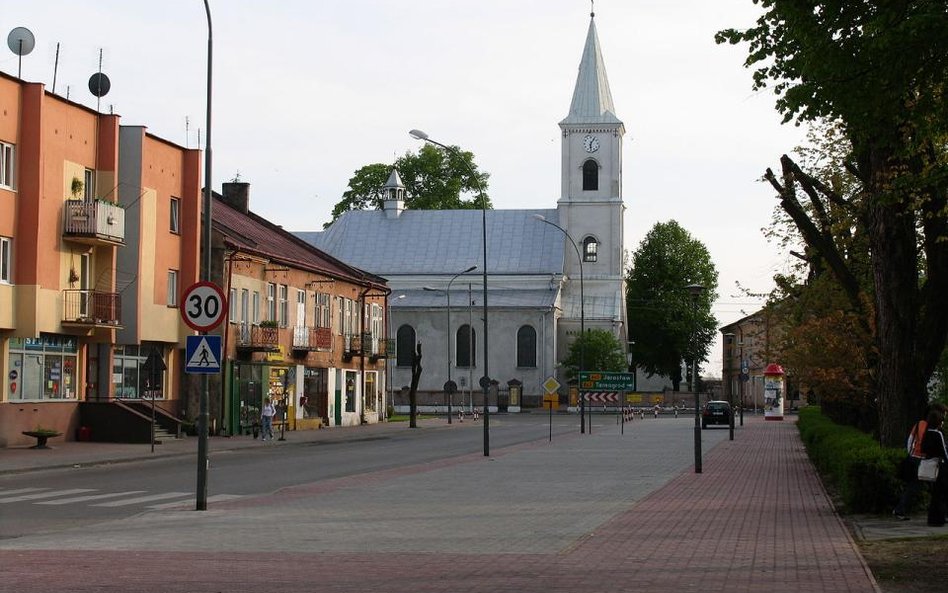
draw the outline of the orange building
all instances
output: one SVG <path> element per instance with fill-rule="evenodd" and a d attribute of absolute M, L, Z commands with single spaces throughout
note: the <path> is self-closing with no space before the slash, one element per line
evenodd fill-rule
<path fill-rule="evenodd" d="M 249 210 L 249 183 L 224 183 L 221 200 L 215 200 L 213 214 L 213 259 L 214 281 L 225 289 L 229 304 L 228 322 L 218 331 L 224 338 L 223 390 L 218 386 L 210 400 L 212 425 L 229 434 L 250 432 L 258 421 L 262 400 L 268 396 L 278 405 L 278 424 L 285 416 L 287 429 L 302 429 L 376 422 L 384 418 L 387 402 L 385 396 L 385 367 L 387 348 L 385 325 L 385 301 L 389 292 L 384 279 L 341 262 Z"/>
<path fill-rule="evenodd" d="M 141 440 L 145 417 L 115 400 L 117 396 L 139 398 L 156 380 L 144 385 L 139 377 L 131 381 L 123 370 L 148 342 L 158 343 L 163 359 L 172 361 L 185 333 L 173 303 L 168 303 L 170 270 L 176 270 L 179 287 L 197 278 L 200 172 L 200 154 L 147 135 L 142 128 L 120 126 L 118 115 L 103 114 L 45 91 L 42 84 L 25 82 L 0 73 L 0 377 L 0 447 L 34 442 L 22 433 L 41 427 L 60 432 L 66 440 L 75 438 L 81 426 L 92 426 L 92 439 Z M 157 394 L 174 407 L 177 371 L 169 370 L 160 379 L 166 389 Z M 179 232 L 162 232 L 168 228 L 172 199 L 178 199 Z M 104 427 L 125 427 L 109 434 Z"/>

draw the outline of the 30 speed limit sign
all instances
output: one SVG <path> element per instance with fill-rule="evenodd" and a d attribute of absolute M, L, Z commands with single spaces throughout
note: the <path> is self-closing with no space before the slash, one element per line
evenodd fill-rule
<path fill-rule="evenodd" d="M 223 321 L 227 308 L 226 298 L 220 287 L 210 281 L 201 281 L 190 286 L 184 291 L 180 308 L 180 312 L 184 321 L 188 326 L 197 331 L 207 331 L 216 327 Z"/>

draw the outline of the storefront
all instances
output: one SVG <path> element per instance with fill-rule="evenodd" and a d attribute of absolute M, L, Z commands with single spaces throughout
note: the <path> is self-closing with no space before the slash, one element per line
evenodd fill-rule
<path fill-rule="evenodd" d="M 51 334 L 41 334 L 40 338 L 10 338 L 7 383 L 7 401 L 79 400 L 78 375 L 77 371 L 79 362 L 79 345 L 76 337 Z"/>
<path fill-rule="evenodd" d="M 146 372 L 144 365 L 149 355 L 155 352 L 165 360 L 169 360 L 163 345 L 145 343 L 141 345 L 117 345 L 113 347 L 111 380 L 113 397 L 134 399 L 153 396 L 158 399 L 164 399 L 170 395 L 165 393 L 165 378 L 163 372 L 153 373 Z"/>

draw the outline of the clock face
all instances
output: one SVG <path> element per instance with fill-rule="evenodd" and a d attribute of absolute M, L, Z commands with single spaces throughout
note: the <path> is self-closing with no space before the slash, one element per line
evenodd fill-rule
<path fill-rule="evenodd" d="M 600 144 L 598 138 L 590 135 L 585 136 L 583 141 L 583 145 L 586 151 L 590 153 L 596 152 L 599 148 Z"/>

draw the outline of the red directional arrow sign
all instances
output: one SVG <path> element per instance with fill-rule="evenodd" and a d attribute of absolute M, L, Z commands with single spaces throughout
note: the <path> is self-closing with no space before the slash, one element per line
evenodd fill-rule
<path fill-rule="evenodd" d="M 210 281 L 202 281 L 193 284 L 184 291 L 180 308 L 180 313 L 184 321 L 188 326 L 197 331 L 208 331 L 218 326 L 224 319 L 227 309 L 226 297 L 220 287 Z"/>

